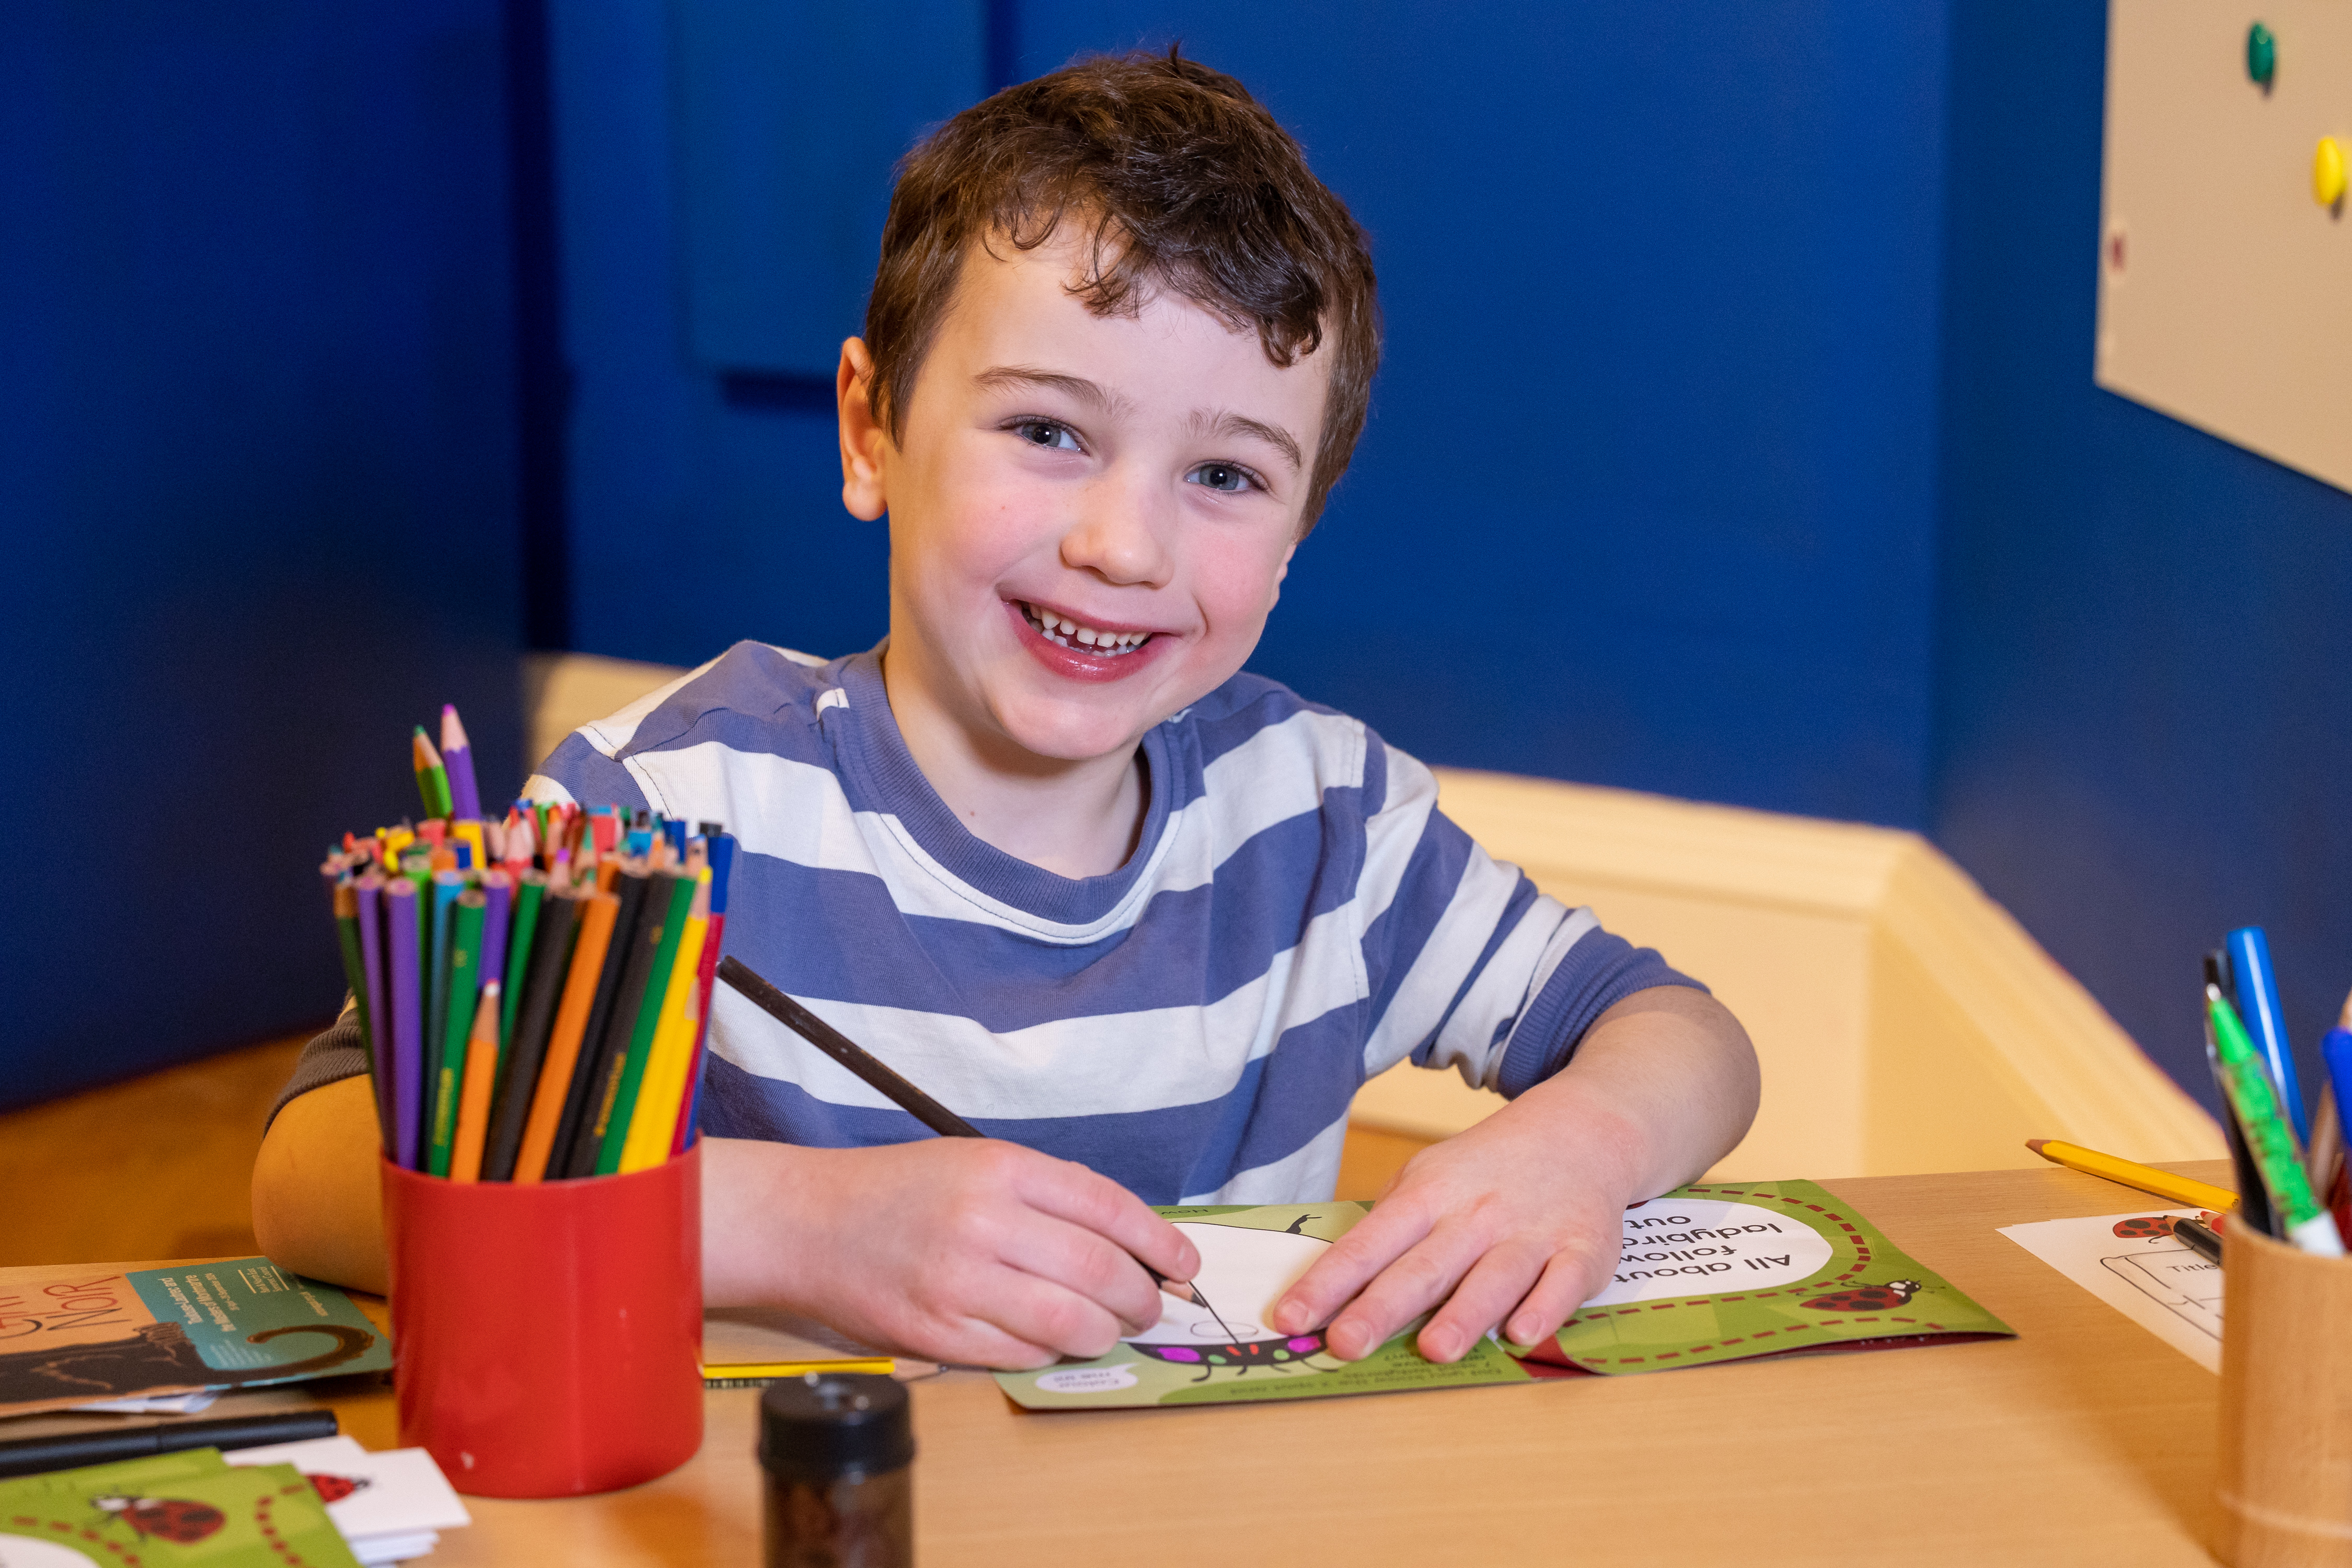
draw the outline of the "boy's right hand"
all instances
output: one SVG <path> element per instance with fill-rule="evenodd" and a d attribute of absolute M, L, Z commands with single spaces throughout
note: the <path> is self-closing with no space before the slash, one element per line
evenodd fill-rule
<path fill-rule="evenodd" d="M 801 1148 L 761 1141 L 702 1139 L 705 1294 L 711 1305 L 785 1305 L 862 1342 L 944 1362 L 1013 1369 L 1037 1368 L 1066 1355 L 1091 1359 L 1160 1319 L 1160 1294 L 1143 1264 L 1176 1280 L 1189 1280 L 1200 1265 L 1193 1244 L 1120 1185 L 1084 1166 L 999 1141 L 944 1138 L 855 1151 Z"/>

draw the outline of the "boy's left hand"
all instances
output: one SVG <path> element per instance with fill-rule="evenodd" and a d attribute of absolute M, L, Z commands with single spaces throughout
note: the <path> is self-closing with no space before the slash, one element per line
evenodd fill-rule
<path fill-rule="evenodd" d="M 1341 1360 L 1360 1360 L 1419 1315 L 1438 1309 L 1415 1341 L 1423 1356 L 1453 1363 L 1497 1325 L 1514 1343 L 1543 1340 L 1605 1285 L 1620 1256 L 1623 1208 L 1695 1177 L 1744 1133 L 1757 1101 L 1753 1050 L 1731 1014 L 1696 990 L 1662 987 L 1626 997 L 1594 1023 L 1568 1068 L 1471 1129 L 1417 1154 L 1365 1217 L 1291 1287 L 1271 1314 L 1276 1331 L 1296 1333 L 1327 1321 L 1326 1345 Z"/>

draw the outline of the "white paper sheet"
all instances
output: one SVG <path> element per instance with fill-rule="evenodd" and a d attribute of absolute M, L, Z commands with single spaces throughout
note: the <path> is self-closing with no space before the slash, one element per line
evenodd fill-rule
<path fill-rule="evenodd" d="M 2117 1226 L 2162 1215 L 2195 1218 L 2201 1211 L 2190 1208 L 2046 1221 L 2000 1227 L 2000 1233 L 2211 1372 L 2220 1372 L 2223 1273 L 2171 1236 L 2146 1237 L 2117 1234 Z"/>

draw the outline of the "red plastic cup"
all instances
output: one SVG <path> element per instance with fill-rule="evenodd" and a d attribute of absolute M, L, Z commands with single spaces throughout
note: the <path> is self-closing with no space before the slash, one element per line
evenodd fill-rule
<path fill-rule="evenodd" d="M 613 1490 L 665 1475 L 696 1453 L 702 1436 L 699 1147 L 654 1168 L 628 1174 L 536 1184 L 455 1183 L 384 1163 L 382 1175 L 391 1273 L 395 1388 L 402 1442 L 428 1449 L 457 1491 L 482 1497 L 551 1498 Z"/>

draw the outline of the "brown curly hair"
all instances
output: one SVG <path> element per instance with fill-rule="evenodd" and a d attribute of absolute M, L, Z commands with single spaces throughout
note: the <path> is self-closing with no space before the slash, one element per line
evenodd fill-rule
<path fill-rule="evenodd" d="M 901 160 L 864 329 L 876 370 L 867 395 L 875 418 L 898 440 L 917 375 L 951 302 L 968 247 L 1002 238 L 1024 251 L 1045 244 L 1066 216 L 1087 225 L 1089 263 L 1073 291 L 1097 314 L 1135 311 L 1156 288 L 1173 289 L 1238 330 L 1255 330 L 1270 362 L 1284 368 L 1330 342 L 1332 357 L 1326 410 L 1300 526 L 1310 528 L 1349 458 L 1365 420 L 1381 334 L 1368 239 L 1342 202 L 1312 174 L 1297 142 L 1236 79 L 1171 51 L 1163 57 L 1144 52 L 1088 58 L 998 93 L 950 120 Z"/>

